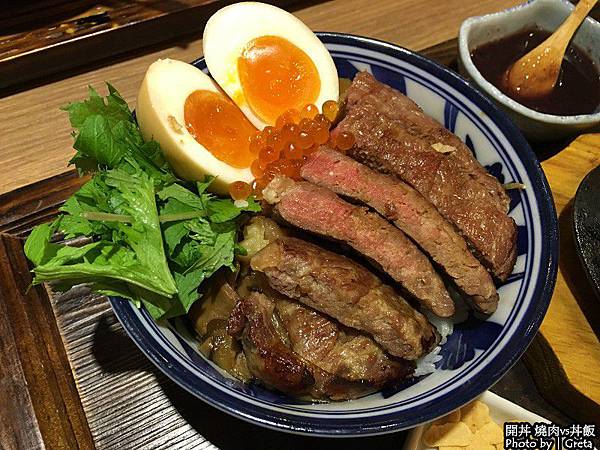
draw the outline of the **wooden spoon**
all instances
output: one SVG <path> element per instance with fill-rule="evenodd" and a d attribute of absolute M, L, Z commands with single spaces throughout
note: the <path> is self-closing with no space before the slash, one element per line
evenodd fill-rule
<path fill-rule="evenodd" d="M 541 97 L 550 93 L 556 84 L 565 52 L 570 41 L 576 31 L 598 0 L 580 0 L 571 14 L 550 37 L 517 61 L 505 72 L 503 80 L 505 88 L 516 97 L 529 98 Z"/>

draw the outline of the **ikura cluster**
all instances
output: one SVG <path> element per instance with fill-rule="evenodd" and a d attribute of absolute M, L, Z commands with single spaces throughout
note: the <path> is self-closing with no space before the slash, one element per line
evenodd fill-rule
<path fill-rule="evenodd" d="M 284 175 L 296 180 L 300 178 L 300 168 L 310 154 L 314 152 L 322 145 L 327 144 L 331 147 L 343 152 L 351 148 L 354 144 L 354 135 L 344 132 L 336 134 L 330 133 L 331 126 L 337 116 L 339 109 L 337 102 L 333 101 L 326 101 L 322 107 L 322 114 L 314 104 L 308 104 L 300 111 L 293 109 L 287 111 L 277 118 L 275 126 L 268 126 L 251 138 L 249 151 L 257 157 L 251 165 L 252 174 L 255 178 L 252 188 L 255 195 L 259 197 L 265 186 L 277 175 Z M 246 183 L 231 183 L 229 191 L 234 199 L 246 198 L 250 188 Z"/>

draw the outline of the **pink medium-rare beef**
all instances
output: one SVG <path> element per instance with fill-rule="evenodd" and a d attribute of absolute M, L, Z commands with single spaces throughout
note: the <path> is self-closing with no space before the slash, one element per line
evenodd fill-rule
<path fill-rule="evenodd" d="M 474 307 L 485 313 L 492 313 L 497 308 L 498 296 L 491 276 L 470 252 L 465 241 L 426 199 L 413 188 L 394 177 L 375 172 L 366 166 L 332 149 L 323 147 L 311 155 L 301 170 L 302 177 L 311 182 L 329 189 L 337 193 L 360 201 L 367 204 L 396 225 L 409 236 L 451 277 L 462 292 L 469 297 Z"/>
<path fill-rule="evenodd" d="M 288 299 L 270 297 L 262 293 L 254 292 L 238 301 L 230 317 L 228 327 L 230 334 L 241 340 L 249 369 L 253 376 L 267 386 L 297 396 L 308 396 L 319 399 L 328 398 L 335 400 L 352 399 L 375 391 L 389 384 L 402 380 L 412 373 L 413 367 L 410 363 L 391 359 L 369 338 L 345 329 L 329 319 L 301 305 L 296 305 Z"/>
<path fill-rule="evenodd" d="M 275 205 L 275 213 L 285 221 L 304 230 L 344 242 L 369 259 L 373 261 L 402 286 L 424 306 L 440 317 L 450 317 L 454 312 L 454 304 L 441 279 L 426 256 L 401 231 L 377 214 L 365 208 L 348 203 L 329 190 L 307 182 L 296 182 L 286 177 L 275 177 L 263 191 L 264 198 L 270 203 Z"/>
<path fill-rule="evenodd" d="M 362 331 L 368 334 L 392 355 L 409 360 L 414 360 L 429 352 L 436 345 L 438 336 L 434 328 L 422 314 L 415 310 L 390 287 L 385 285 L 374 275 L 359 264 L 348 258 L 325 250 L 311 243 L 295 238 L 280 238 L 265 247 L 252 257 L 251 266 L 253 270 L 264 273 L 271 287 L 282 294 L 330 316 L 346 326 Z"/>
<path fill-rule="evenodd" d="M 412 100 L 390 87 L 374 79 L 372 75 L 363 72 L 358 74 L 347 91 L 343 118 L 334 132 L 348 131 L 353 133 L 357 144 L 347 153 L 352 157 L 376 170 L 393 174 L 409 184 L 435 205 L 441 214 L 455 226 L 471 246 L 484 265 L 500 280 L 504 280 L 512 271 L 516 257 L 516 223 L 507 215 L 509 199 L 500 182 L 485 170 L 459 138 L 424 113 Z"/>

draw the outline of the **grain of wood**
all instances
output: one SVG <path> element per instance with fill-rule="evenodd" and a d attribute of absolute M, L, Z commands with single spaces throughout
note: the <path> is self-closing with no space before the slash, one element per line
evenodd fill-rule
<path fill-rule="evenodd" d="M 23 253 L 21 239 L 0 233 L 0 296 L 1 300 L 0 351 L 9 353 L 1 357 L 0 381 L 3 386 L 0 413 L 0 422 L 8 427 L 0 432 L 0 449 L 25 448 L 92 449 L 92 440 L 80 400 L 71 375 L 69 363 L 49 301 L 40 287 L 30 288 L 31 280 L 27 261 Z"/>
<path fill-rule="evenodd" d="M 600 404 L 600 344 L 597 334 L 590 324 L 600 324 L 600 303 L 591 291 L 575 250 L 572 232 L 572 201 L 580 183 L 588 172 L 600 164 L 600 134 L 589 134 L 581 136 L 572 142 L 568 147 L 542 163 L 543 168 L 553 193 L 560 225 L 560 268 L 554 293 L 547 315 L 541 326 L 542 333 L 558 357 L 570 382 L 583 394 Z"/>
<path fill-rule="evenodd" d="M 237 442 L 230 431 L 252 434 L 257 429 L 230 418 L 198 401 L 189 402 L 189 396 L 162 375 L 134 348 L 110 313 L 106 300 L 87 305 L 94 312 L 83 314 L 76 311 L 82 305 L 54 303 L 56 308 L 65 308 L 65 335 L 79 390 L 83 388 L 84 407 L 97 448 L 158 448 L 166 443 L 175 448 L 212 448 L 211 439 L 224 448 L 234 448 Z M 0 193 L 67 171 L 67 161 L 72 153 L 70 131 L 66 115 L 58 110 L 59 105 L 84 97 L 88 83 L 98 86 L 105 80 L 113 82 L 130 102 L 134 102 L 139 84 L 148 65 L 159 57 L 171 57 L 189 61 L 201 55 L 201 43 L 197 36 L 111 61 L 89 70 L 0 99 Z M 588 135 L 578 139 L 570 147 L 543 163 L 561 218 L 561 261 L 556 290 L 541 330 L 558 357 L 571 383 L 584 394 L 600 403 L 600 345 L 590 323 L 600 323 L 599 305 L 583 288 L 586 282 L 569 239 L 569 204 L 580 181 L 589 170 L 600 163 L 600 135 Z M 393 42 L 417 50 L 455 38 L 460 22 L 466 17 L 502 9 L 519 2 L 507 0 L 462 1 L 423 0 L 416 5 L 412 0 L 336 0 L 295 9 L 296 14 L 314 29 L 361 34 Z M 265 432 L 260 435 L 264 442 L 281 447 L 285 441 L 278 433 Z M 107 394 L 113 391 L 124 395 L 118 403 Z M 296 437 L 296 445 L 315 443 Z"/>
<path fill-rule="evenodd" d="M 0 322 L 1 378 L 13 390 L 21 390 L 20 402 L 13 408 L 0 408 L 0 423 L 6 426 L 0 430 L 0 448 L 39 448 L 41 444 L 35 417 L 47 418 L 45 413 L 34 413 L 28 405 L 35 404 L 27 394 L 48 393 L 47 377 L 30 377 L 39 368 L 30 361 L 40 362 L 39 358 L 23 360 L 13 358 L 22 351 L 36 351 L 38 347 L 19 338 L 20 350 L 12 341 L 13 323 L 27 321 L 31 328 L 41 326 L 43 341 L 50 349 L 62 351 L 63 346 L 75 378 L 68 387 L 63 386 L 59 392 L 72 392 L 77 387 L 77 398 L 84 406 L 78 417 L 63 418 L 64 426 L 82 420 L 89 425 L 97 448 L 107 449 L 168 448 L 213 448 L 211 441 L 223 449 L 286 448 L 290 450 L 313 448 L 356 450 L 365 448 L 396 449 L 401 446 L 402 434 L 348 441 L 298 437 L 259 428 L 215 410 L 176 386 L 152 366 L 127 336 L 116 320 L 104 298 L 90 295 L 87 289 L 77 288 L 63 295 L 55 295 L 49 290 L 45 292 L 38 288 L 33 291 L 41 296 L 34 300 L 11 302 L 19 309 L 2 313 Z M 39 210 L 48 211 L 43 215 L 56 214 L 55 205 L 73 191 L 75 178 L 69 176 L 58 176 L 0 197 L 0 233 L 11 229 L 18 237 L 0 234 L 1 242 L 11 241 L 10 252 L 0 252 L 0 293 L 4 299 L 7 292 L 26 293 L 31 280 L 25 269 L 20 271 L 18 276 L 13 273 L 15 267 L 22 266 L 24 258 L 19 237 L 25 237 L 31 224 L 38 223 Z M 542 400 L 525 368 L 518 365 L 493 387 L 496 392 L 558 423 L 568 423 L 567 419 Z M 60 343 L 52 339 L 46 329 L 56 321 L 61 336 Z M 71 372 L 64 366 L 53 373 L 63 378 Z M 39 306 L 45 306 L 44 320 L 40 321 Z M 57 438 L 43 435 L 46 444 Z M 79 438 L 78 443 L 81 448 L 90 448 Z M 26 319 L 32 313 L 38 321 Z M 48 312 L 47 306 L 54 306 L 54 311 Z M 0 310 L 9 303 L 1 302 Z M 23 427 L 24 422 L 32 425 Z"/>
<path fill-rule="evenodd" d="M 16 449 L 22 446 L 33 449 L 40 448 L 42 439 L 29 393 L 26 380 L 18 358 L 17 345 L 12 334 L 9 315 L 3 302 L 0 303 L 0 391 L 3 397 L 2 408 L 0 408 L 0 448 L 7 449 Z"/>
<path fill-rule="evenodd" d="M 212 449 L 216 448 L 186 421 L 173 406 L 172 401 L 167 394 L 170 390 L 177 389 L 132 343 L 112 313 L 107 298 L 91 295 L 85 288 L 76 288 L 64 294 L 52 296 L 52 302 L 64 340 L 66 349 L 70 356 L 75 378 L 96 447 L 100 449 L 120 448 L 125 449 L 162 449 L 166 448 L 181 449 Z M 190 404 L 198 402 L 190 398 Z"/>
<path fill-rule="evenodd" d="M 130 103 L 134 105 L 138 88 L 148 65 L 157 59 L 167 57 L 190 61 L 202 55 L 201 41 L 198 35 L 183 39 L 166 48 L 148 50 L 143 54 L 129 54 L 126 60 L 108 61 L 101 67 L 4 98 L 0 102 L 0 193 L 7 192 L 24 185 L 68 170 L 67 162 L 72 154 L 70 130 L 66 114 L 57 109 L 63 104 L 84 98 L 88 84 L 100 87 L 104 81 L 109 81 L 115 85 Z M 520 2 L 513 0 L 449 1 L 423 0 L 417 4 L 412 0 L 336 0 L 319 3 L 305 8 L 300 4 L 294 12 L 314 30 L 337 31 L 368 36 L 389 41 L 416 50 L 431 46 L 455 37 L 460 23 L 467 17 L 503 9 Z"/>

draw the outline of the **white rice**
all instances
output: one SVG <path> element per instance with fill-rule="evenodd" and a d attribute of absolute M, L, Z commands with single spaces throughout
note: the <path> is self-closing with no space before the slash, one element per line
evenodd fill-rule
<path fill-rule="evenodd" d="M 446 318 L 441 318 L 426 310 L 424 313 L 440 334 L 441 338 L 439 343 L 431 352 L 417 360 L 414 376 L 420 376 L 429 374 L 435 372 L 435 364 L 443 358 L 440 354 L 441 348 L 447 341 L 448 336 L 452 335 L 454 329 L 454 325 L 465 321 L 468 317 L 468 308 L 463 299 L 458 295 L 452 295 L 454 293 L 450 291 L 456 306 L 455 313 L 452 317 Z"/>

